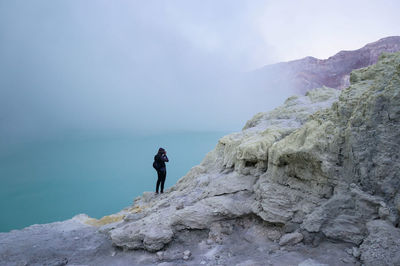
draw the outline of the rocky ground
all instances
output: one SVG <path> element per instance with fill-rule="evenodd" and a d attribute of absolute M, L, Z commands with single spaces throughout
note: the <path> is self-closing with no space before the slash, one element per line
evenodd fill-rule
<path fill-rule="evenodd" d="M 0 265 L 166 265 L 282 265 L 361 265 L 353 254 L 353 245 L 346 243 L 337 243 L 321 239 L 318 243 L 307 243 L 307 240 L 292 232 L 293 228 L 278 228 L 252 216 L 215 223 L 209 229 L 201 230 L 184 230 L 178 233 L 170 243 L 160 251 L 155 253 L 141 250 L 126 250 L 112 246 L 108 235 L 83 222 L 88 218 L 84 216 L 77 216 L 70 220 L 44 225 L 36 225 L 23 229 L 0 235 Z M 279 241 L 281 234 L 288 236 L 285 243 Z"/>
<path fill-rule="evenodd" d="M 23 230 L 0 234 L 0 258 L 3 265 L 139 265 L 310 265 L 400 265 L 400 53 L 382 55 L 375 65 L 352 72 L 350 79 L 351 85 L 342 91 L 324 87 L 310 91 L 304 96 L 291 96 L 283 105 L 268 113 L 259 113 L 246 123 L 242 131 L 222 137 L 215 148 L 204 159 L 200 165 L 194 167 L 162 196 L 147 192 L 135 199 L 133 205 L 117 213 L 98 220 L 81 215 L 65 222 L 32 226 Z"/>

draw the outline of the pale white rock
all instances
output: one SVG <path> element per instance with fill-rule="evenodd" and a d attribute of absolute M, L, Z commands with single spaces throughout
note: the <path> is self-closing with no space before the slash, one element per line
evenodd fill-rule
<path fill-rule="evenodd" d="M 189 206 L 179 211 L 172 215 L 172 225 L 182 225 L 187 228 L 196 229 L 201 229 L 208 228 L 212 222 L 218 221 L 224 218 L 232 218 L 242 216 L 251 213 L 251 204 L 253 200 L 250 194 L 245 192 L 238 192 L 240 193 L 228 194 L 219 196 L 215 196 L 203 199 L 191 206 Z"/>
<path fill-rule="evenodd" d="M 260 240 L 265 240 L 266 229 L 265 232 L 263 229 L 265 228 L 261 228 L 256 226 L 251 226 L 253 227 L 248 228 L 244 234 L 243 233 L 243 238 L 248 242 L 250 243 L 257 242 Z"/>
<path fill-rule="evenodd" d="M 280 231 L 276 230 L 269 230 L 267 233 L 267 238 L 273 241 L 279 240 L 281 237 L 282 236 Z"/>
<path fill-rule="evenodd" d="M 189 250 L 185 250 L 183 253 L 184 256 L 190 257 L 191 255 L 191 251 Z"/>
<path fill-rule="evenodd" d="M 236 266 L 251 266 L 256 265 L 256 262 L 254 260 L 250 259 L 236 264 L 234 265 Z"/>
<path fill-rule="evenodd" d="M 158 260 L 162 260 L 164 256 L 164 252 L 160 251 L 159 250 L 156 254 L 156 255 L 158 259 Z"/>
<path fill-rule="evenodd" d="M 165 245 L 171 241 L 173 236 L 173 232 L 168 224 L 164 225 L 162 223 L 152 224 L 152 222 L 150 218 L 147 225 L 144 221 L 129 223 L 121 227 L 117 228 L 111 231 L 111 236 L 112 240 L 115 245 L 124 247 L 132 249 L 144 248 L 150 251 L 156 251 L 162 249 Z"/>
<path fill-rule="evenodd" d="M 303 236 L 302 234 L 298 232 L 294 232 L 294 233 L 285 234 L 280 238 L 279 245 L 283 246 L 286 245 L 293 245 L 298 243 L 302 241 L 303 240 Z"/>
<path fill-rule="evenodd" d="M 315 209 L 314 212 L 307 217 L 302 224 L 302 228 L 310 232 L 322 232 L 327 236 L 331 238 L 343 240 L 357 244 L 361 242 L 366 232 L 365 219 L 372 219 L 378 217 L 377 212 L 380 205 L 380 198 L 368 194 L 362 191 L 354 184 L 351 185 L 350 193 L 339 193 L 335 195 Z"/>
<path fill-rule="evenodd" d="M 358 259 L 360 257 L 361 253 L 359 248 L 355 247 L 353 247 L 352 250 L 352 254 L 354 257 Z"/>
<path fill-rule="evenodd" d="M 387 219 L 385 218 L 389 217 L 390 213 L 390 210 L 385 206 L 381 206 L 380 208 L 379 206 L 378 214 L 379 212 L 379 217 L 382 219 Z"/>
<path fill-rule="evenodd" d="M 139 220 L 145 217 L 145 214 L 143 213 L 131 213 L 133 214 L 129 214 L 125 216 L 124 216 L 123 220 L 127 222 Z"/>
<path fill-rule="evenodd" d="M 144 202 L 149 202 L 157 196 L 154 192 L 145 192 L 142 194 L 142 198 Z"/>
<path fill-rule="evenodd" d="M 241 191 L 253 191 L 253 187 L 255 182 L 257 178 L 254 176 L 246 176 L 239 174 L 236 172 L 232 172 L 227 174 L 222 174 L 210 180 L 208 184 L 208 188 L 206 192 L 208 197 L 220 195 L 233 193 Z"/>
<path fill-rule="evenodd" d="M 312 259 L 308 259 L 298 264 L 298 266 L 328 266 L 328 264 L 324 264 Z"/>
<path fill-rule="evenodd" d="M 213 222 L 209 227 L 209 231 L 208 240 L 210 240 L 212 244 L 213 243 L 221 244 L 223 243 L 223 239 L 226 235 L 230 235 L 232 233 L 233 229 L 231 224 L 226 222 Z"/>

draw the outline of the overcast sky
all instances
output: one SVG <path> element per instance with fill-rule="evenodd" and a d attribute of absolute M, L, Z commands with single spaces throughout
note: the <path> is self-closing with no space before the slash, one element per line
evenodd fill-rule
<path fill-rule="evenodd" d="M 400 1 L 284 1 L 184 0 L 180 1 L 60 0 L 34 1 L 0 0 L 0 137 L 3 142 L 13 137 L 49 136 L 74 131 L 107 132 L 159 132 L 179 130 L 239 130 L 256 112 L 269 110 L 282 103 L 289 94 L 286 90 L 266 90 L 264 95 L 253 94 L 251 89 L 239 84 L 237 77 L 242 73 L 268 64 L 310 56 L 326 58 L 341 50 L 353 50 L 386 36 L 400 35 Z"/>

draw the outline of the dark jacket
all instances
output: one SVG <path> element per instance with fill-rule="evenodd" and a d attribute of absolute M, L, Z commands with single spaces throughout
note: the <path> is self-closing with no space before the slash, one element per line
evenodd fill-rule
<path fill-rule="evenodd" d="M 169 161 L 168 157 L 164 154 L 160 153 L 157 153 L 154 157 L 154 161 L 155 161 L 158 167 L 157 171 L 166 171 L 166 167 L 165 162 L 169 162 Z"/>

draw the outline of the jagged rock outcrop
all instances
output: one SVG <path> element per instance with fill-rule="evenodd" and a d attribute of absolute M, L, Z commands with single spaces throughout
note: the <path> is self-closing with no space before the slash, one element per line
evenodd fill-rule
<path fill-rule="evenodd" d="M 258 201 L 255 199 L 254 186 L 260 175 L 267 170 L 269 150 L 273 144 L 285 137 L 306 122 L 311 114 L 320 109 L 329 107 L 339 95 L 338 91 L 328 88 L 322 88 L 311 92 L 304 96 L 295 96 L 288 99 L 283 106 L 268 113 L 259 113 L 246 124 L 243 131 L 225 136 L 219 142 L 216 148 L 207 155 L 201 164 L 191 169 L 167 194 L 157 198 L 153 195 L 148 193 L 136 200 L 135 204 L 141 208 L 146 216 L 135 221 L 121 222 L 116 228 L 111 230 L 110 234 L 114 244 L 122 247 L 135 249 L 142 248 L 152 251 L 158 250 L 172 240 L 173 232 L 185 229 L 208 229 L 213 222 L 253 214 Z"/>
<path fill-rule="evenodd" d="M 107 227 L 114 245 L 130 249 L 160 250 L 173 239 L 175 233 L 182 230 L 205 229 L 219 221 L 252 215 L 256 215 L 279 228 L 293 228 L 297 237 L 302 232 L 309 240 L 314 236 L 325 237 L 358 245 L 362 244 L 361 257 L 367 265 L 372 264 L 368 251 L 373 225 L 382 221 L 391 225 L 393 232 L 398 232 L 400 205 L 400 53 L 382 55 L 378 63 L 370 67 L 354 71 L 351 76 L 351 86 L 341 92 L 328 88 L 315 89 L 304 96 L 290 97 L 284 105 L 268 113 L 259 113 L 246 123 L 243 131 L 222 137 L 214 150 L 207 155 L 201 164 L 195 167 L 165 194 L 160 197 L 147 193 L 135 200 L 135 208 L 139 208 L 141 215 L 133 217 L 122 213 L 126 219 Z M 400 251 L 400 246 L 392 249 Z"/>
<path fill-rule="evenodd" d="M 395 52 L 400 51 L 400 36 L 393 36 L 384 38 L 372 43 L 368 44 L 361 48 L 353 51 L 342 51 L 333 56 L 323 60 L 312 57 L 307 57 L 302 59 L 266 66 L 254 72 L 254 76 L 264 76 L 268 77 L 265 81 L 266 86 L 272 82 L 272 84 L 278 84 L 289 80 L 291 88 L 295 91 L 303 94 L 312 89 L 324 86 L 339 89 L 343 89 L 349 86 L 349 79 L 351 71 L 371 65 L 376 63 L 380 55 L 384 52 Z"/>

